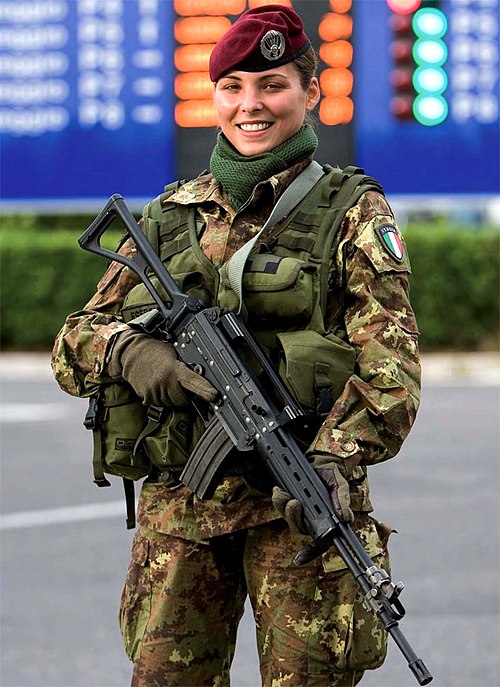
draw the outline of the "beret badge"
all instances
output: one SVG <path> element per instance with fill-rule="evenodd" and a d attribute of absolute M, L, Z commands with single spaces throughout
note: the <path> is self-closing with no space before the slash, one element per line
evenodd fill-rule
<path fill-rule="evenodd" d="M 282 57 L 285 51 L 285 39 L 282 33 L 276 30 L 270 30 L 261 38 L 260 47 L 261 51 L 264 57 L 269 60 L 274 61 Z"/>

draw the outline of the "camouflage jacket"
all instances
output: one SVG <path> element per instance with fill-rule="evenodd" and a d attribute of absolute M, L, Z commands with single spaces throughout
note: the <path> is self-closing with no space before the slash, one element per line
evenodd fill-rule
<path fill-rule="evenodd" d="M 383 195 L 371 191 L 364 194 L 355 206 L 348 211 L 338 234 L 333 262 L 331 289 L 343 289 L 344 321 L 349 343 L 355 348 L 357 356 L 356 369 L 318 432 L 310 449 L 332 453 L 354 464 L 373 465 L 397 454 L 415 419 L 420 397 L 420 370 L 417 341 L 418 331 L 408 294 L 409 265 L 404 242 L 397 229 L 392 212 Z M 60 386 L 71 395 L 86 396 L 98 384 L 110 381 L 107 366 L 117 332 L 128 328 L 119 315 L 126 294 L 139 282 L 136 275 L 118 263 L 111 263 L 98 285 L 97 292 L 83 310 L 69 315 L 55 342 L 53 353 L 53 371 Z M 211 501 L 200 501 L 183 486 L 170 490 L 159 484 L 146 481 L 142 488 L 138 517 L 140 525 L 198 541 L 277 518 L 268 495 L 254 490 L 239 477 L 225 477 Z M 279 196 L 306 164 L 301 163 L 256 186 L 251 197 L 237 213 L 231 206 L 226 194 L 211 174 L 205 174 L 182 186 L 169 200 L 181 204 L 196 204 L 199 220 L 206 225 L 199 242 L 205 254 L 217 266 L 224 264 L 240 246 L 258 231 Z M 368 512 L 372 509 L 365 481 L 351 485 L 353 509 Z M 396 234 L 401 255 L 397 257 L 384 241 L 380 230 L 388 227 Z M 119 249 L 126 254 L 134 254 L 134 246 L 128 241 Z"/>

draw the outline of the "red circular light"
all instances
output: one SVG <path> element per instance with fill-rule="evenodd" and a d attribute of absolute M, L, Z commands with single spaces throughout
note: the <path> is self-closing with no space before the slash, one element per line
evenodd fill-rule
<path fill-rule="evenodd" d="M 413 12 L 418 9 L 421 4 L 421 0 L 386 0 L 389 7 L 392 11 L 398 14 L 409 14 Z"/>
<path fill-rule="evenodd" d="M 413 70 L 406 68 L 398 68 L 391 71 L 390 78 L 390 82 L 394 89 L 399 90 L 408 90 L 412 89 L 412 84 Z"/>
<path fill-rule="evenodd" d="M 392 42 L 389 47 L 390 54 L 393 60 L 398 63 L 409 62 L 412 58 L 412 50 L 414 42 L 408 39 L 399 39 Z"/>
<path fill-rule="evenodd" d="M 392 14 L 389 21 L 390 27 L 394 34 L 402 36 L 407 35 L 414 35 L 413 32 L 412 21 L 413 23 L 413 16 L 411 15 Z"/>
<path fill-rule="evenodd" d="M 390 109 L 393 116 L 398 119 L 413 119 L 413 110 L 412 112 L 414 98 L 410 95 L 405 95 L 401 94 L 396 96 L 391 99 L 390 105 Z"/>

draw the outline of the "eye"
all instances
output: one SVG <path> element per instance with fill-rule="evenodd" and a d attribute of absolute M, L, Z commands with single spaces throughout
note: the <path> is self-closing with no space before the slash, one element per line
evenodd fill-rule
<path fill-rule="evenodd" d="M 265 85 L 265 89 L 273 91 L 282 89 L 284 87 L 282 84 L 275 82 L 270 82 Z"/>
<path fill-rule="evenodd" d="M 227 84 L 223 86 L 223 90 L 230 91 L 236 91 L 240 90 L 240 85 L 237 83 L 233 82 L 231 83 L 227 83 Z"/>

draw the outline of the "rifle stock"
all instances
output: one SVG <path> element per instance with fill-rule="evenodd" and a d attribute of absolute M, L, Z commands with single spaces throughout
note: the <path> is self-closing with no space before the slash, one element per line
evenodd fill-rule
<path fill-rule="evenodd" d="M 307 528 L 319 550 L 325 551 L 334 545 L 363 592 L 365 606 L 377 615 L 402 652 L 419 684 L 427 685 L 433 677 L 417 656 L 399 628 L 399 621 L 406 613 L 398 597 L 403 589 L 402 583 L 394 584 L 385 571 L 378 568 L 370 558 L 351 527 L 338 519 L 332 509 L 328 492 L 295 440 L 289 429 L 290 423 L 303 417 L 302 410 L 241 318 L 233 312 L 214 307 L 206 307 L 200 300 L 182 293 L 127 207 L 121 195 L 115 194 L 80 238 L 79 245 L 84 249 L 123 264 L 137 272 L 158 307 L 128 324 L 174 344 L 180 360 L 202 373 L 220 393 L 212 408 L 213 418 L 181 475 L 181 480 L 201 498 L 210 498 L 215 490 L 221 464 L 234 447 L 240 452 L 256 451 L 280 487 L 289 493 L 302 504 Z M 100 238 L 115 219 L 121 220 L 129 236 L 134 240 L 137 250 L 134 259 L 101 247 Z M 154 274 L 171 299 L 171 304 L 165 304 L 150 278 Z M 259 378 L 254 374 L 255 364 L 259 366 Z"/>

